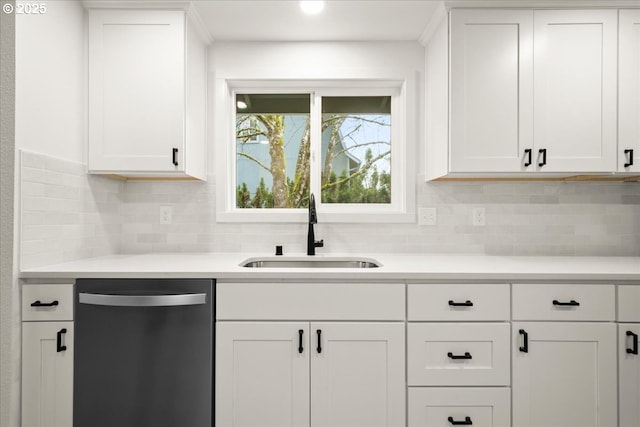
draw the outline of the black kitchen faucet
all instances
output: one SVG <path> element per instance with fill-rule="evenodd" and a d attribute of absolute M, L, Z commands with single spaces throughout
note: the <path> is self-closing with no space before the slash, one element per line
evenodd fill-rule
<path fill-rule="evenodd" d="M 307 248 L 307 255 L 315 255 L 315 248 L 324 246 L 323 240 L 317 241 L 315 239 L 314 228 L 314 224 L 317 224 L 317 216 L 315 204 L 315 198 L 313 194 L 310 194 L 309 205 L 309 218 L 308 225 Z"/>

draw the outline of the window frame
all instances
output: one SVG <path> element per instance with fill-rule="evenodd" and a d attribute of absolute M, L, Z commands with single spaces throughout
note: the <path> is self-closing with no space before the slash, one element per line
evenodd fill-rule
<path fill-rule="evenodd" d="M 407 115 L 408 109 L 407 78 L 381 79 L 274 80 L 251 79 L 247 80 L 221 79 L 218 87 L 224 88 L 225 100 L 218 105 L 226 111 L 216 117 L 225 117 L 224 132 L 217 133 L 223 138 L 216 146 L 218 170 L 216 185 L 217 200 L 216 207 L 216 221 L 221 222 L 249 222 L 253 223 L 284 222 L 306 222 L 308 218 L 307 210 L 300 208 L 282 208 L 253 209 L 236 207 L 237 172 L 236 167 L 236 94 L 249 93 L 307 93 L 311 94 L 310 121 L 312 140 L 310 152 L 311 191 L 316 195 L 316 206 L 320 222 L 331 223 L 406 223 L 415 222 L 415 182 L 412 150 L 408 140 Z M 366 204 L 322 203 L 321 198 L 322 143 L 316 140 L 320 133 L 321 119 L 321 100 L 322 96 L 391 96 L 391 186 L 391 204 Z"/>

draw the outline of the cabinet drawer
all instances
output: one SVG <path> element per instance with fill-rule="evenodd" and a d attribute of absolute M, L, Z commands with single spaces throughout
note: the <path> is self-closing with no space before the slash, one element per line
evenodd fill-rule
<path fill-rule="evenodd" d="M 357 284 L 321 283 L 219 283 L 216 287 L 216 319 L 221 320 L 399 320 L 405 320 L 405 297 L 404 286 L 400 284 L 375 284 L 361 283 Z"/>
<path fill-rule="evenodd" d="M 509 284 L 459 284 L 437 285 L 417 285 L 408 285 L 408 319 L 422 321 L 498 321 L 510 319 L 510 305 Z"/>
<path fill-rule="evenodd" d="M 22 321 L 69 321 L 73 320 L 73 284 L 43 284 L 39 285 L 22 285 Z"/>
<path fill-rule="evenodd" d="M 410 387 L 408 394 L 408 427 L 439 427 L 455 425 L 451 422 L 469 421 L 467 425 L 487 427 L 510 427 L 510 388 L 420 388 Z"/>
<path fill-rule="evenodd" d="M 533 284 L 514 284 L 513 289 L 513 320 L 595 321 L 613 321 L 615 317 L 615 285 L 583 285 L 547 284 L 543 285 Z"/>
<path fill-rule="evenodd" d="M 475 324 L 471 323 L 408 323 L 408 385 L 413 386 L 510 385 L 510 328 L 508 323 Z"/>
<path fill-rule="evenodd" d="M 640 322 L 640 285 L 632 285 L 628 286 L 618 286 L 618 321 L 623 322 Z"/>

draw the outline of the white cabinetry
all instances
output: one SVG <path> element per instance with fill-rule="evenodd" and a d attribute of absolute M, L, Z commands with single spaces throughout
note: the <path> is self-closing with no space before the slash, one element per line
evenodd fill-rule
<path fill-rule="evenodd" d="M 512 385 L 513 425 L 520 427 L 554 426 L 575 427 L 589 426 L 606 427 L 617 425 L 616 333 L 614 305 L 609 305 L 615 294 L 614 286 L 600 286 L 606 295 L 601 294 L 603 306 L 599 313 L 607 313 L 607 319 L 594 315 L 593 319 L 588 318 L 581 310 L 591 311 L 590 300 L 598 291 L 593 292 L 592 285 L 573 286 L 561 285 L 513 285 L 513 318 L 533 320 L 533 322 L 512 322 Z M 525 304 L 518 304 L 534 293 L 541 297 L 526 304 L 533 310 L 522 311 Z M 601 322 L 578 323 L 574 320 L 601 320 Z M 548 320 L 565 320 L 569 322 L 548 322 Z M 536 317 L 535 309 L 540 311 Z"/>
<path fill-rule="evenodd" d="M 72 427 L 73 373 L 73 284 L 63 285 L 24 285 L 22 300 L 23 312 L 22 339 L 22 427 Z"/>
<path fill-rule="evenodd" d="M 446 17 L 435 28 L 426 43 L 427 104 L 427 178 L 487 176 L 535 176 L 541 174 L 560 176 L 575 174 L 613 172 L 616 168 L 617 10 L 495 10 L 455 9 L 450 12 L 450 36 Z M 450 94 L 440 89 L 443 85 L 450 88 Z M 440 113 L 449 110 L 450 116 Z"/>
<path fill-rule="evenodd" d="M 308 426 L 310 398 L 309 381 L 309 356 L 312 351 L 309 346 L 309 323 L 291 322 L 218 322 L 216 326 L 216 425 L 225 426 Z"/>
<path fill-rule="evenodd" d="M 205 45 L 183 10 L 90 9 L 89 14 L 89 137 L 88 166 L 89 172 L 127 176 L 164 177 L 188 177 L 205 180 L 206 176 L 205 136 L 206 58 Z"/>
<path fill-rule="evenodd" d="M 618 170 L 622 172 L 640 172 L 640 122 L 640 9 L 619 10 L 619 121 Z"/>
<path fill-rule="evenodd" d="M 361 426 L 405 426 L 405 373 L 404 286 L 390 284 L 230 284 L 218 283 L 217 288 L 216 365 L 216 426 Z M 296 319 L 315 319 L 310 322 L 292 321 Z"/>
<path fill-rule="evenodd" d="M 424 388 L 410 387 L 408 395 L 409 406 L 408 419 L 408 425 L 418 427 L 449 427 L 453 425 L 472 425 L 478 427 L 511 427 L 510 412 L 510 392 L 508 388 L 475 388 L 471 387 L 459 388 L 448 388 L 444 387 L 432 388 Z"/>
<path fill-rule="evenodd" d="M 409 386 L 408 423 L 409 427 L 439 427 L 447 425 L 466 425 L 500 427 L 510 427 L 510 361 L 509 302 L 510 298 L 509 285 L 491 284 L 472 284 L 430 285 L 408 284 L 407 381 Z"/>
<path fill-rule="evenodd" d="M 534 15 L 534 141 L 537 169 L 544 172 L 612 172 L 616 170 L 617 104 L 617 10 L 535 10 Z"/>
<path fill-rule="evenodd" d="M 451 162 L 451 172 L 517 172 L 526 170 L 523 160 L 524 150 L 533 148 L 532 86 L 533 82 L 532 67 L 533 24 L 531 10 L 452 10 L 451 15 L 451 70 L 450 74 L 451 96 L 451 144 L 450 148 Z"/>
<path fill-rule="evenodd" d="M 640 378 L 640 358 L 638 346 L 638 338 L 640 334 L 640 286 L 618 286 L 618 329 L 619 405 L 619 427 L 634 427 L 640 425 Z"/>

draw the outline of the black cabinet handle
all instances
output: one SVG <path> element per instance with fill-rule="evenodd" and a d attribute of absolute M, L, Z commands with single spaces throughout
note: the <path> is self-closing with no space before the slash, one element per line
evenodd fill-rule
<path fill-rule="evenodd" d="M 172 162 L 174 166 L 178 166 L 177 153 L 178 155 L 178 148 L 173 148 Z"/>
<path fill-rule="evenodd" d="M 631 336 L 632 338 L 632 347 L 631 349 L 627 348 L 626 351 L 627 354 L 631 354 L 638 355 L 638 335 L 634 333 L 631 331 L 626 331 L 626 336 Z"/>
<path fill-rule="evenodd" d="M 542 161 L 538 163 L 539 168 L 540 167 L 544 167 L 542 166 L 546 165 L 546 161 L 547 149 L 539 149 L 539 154 L 543 155 L 542 156 Z"/>
<path fill-rule="evenodd" d="M 528 353 L 528 333 L 523 329 L 519 329 L 519 334 L 523 336 L 523 346 L 519 347 L 519 351 L 524 353 Z"/>
<path fill-rule="evenodd" d="M 298 332 L 299 336 L 299 345 L 298 350 L 300 354 L 303 353 L 303 332 L 304 332 L 301 328 Z"/>
<path fill-rule="evenodd" d="M 463 306 L 468 307 L 473 306 L 473 302 L 469 300 L 467 300 L 464 302 L 454 302 L 453 300 L 449 300 L 448 303 L 449 306 Z"/>
<path fill-rule="evenodd" d="M 471 425 L 473 424 L 471 418 L 467 416 L 466 416 L 464 421 L 457 421 L 452 418 L 454 417 L 448 417 L 448 422 L 452 425 Z"/>
<path fill-rule="evenodd" d="M 524 166 L 527 167 L 531 165 L 532 163 L 532 149 L 525 149 L 524 152 L 527 157 L 527 159 L 524 163 Z"/>
<path fill-rule="evenodd" d="M 625 149 L 624 151 L 625 155 L 627 155 L 628 160 L 624 165 L 625 168 L 633 165 L 634 164 L 634 160 L 633 156 L 634 150 L 632 149 Z"/>
<path fill-rule="evenodd" d="M 56 342 L 57 352 L 67 351 L 67 347 L 63 345 L 62 344 L 62 334 L 66 334 L 67 330 L 68 329 L 64 328 L 57 332 L 57 344 Z"/>
<path fill-rule="evenodd" d="M 38 300 L 30 304 L 33 307 L 49 307 L 58 306 L 59 302 L 56 300 L 53 301 L 49 303 L 43 303 L 39 300 Z"/>
<path fill-rule="evenodd" d="M 321 353 L 322 352 L 321 341 L 321 336 L 322 332 L 319 328 L 316 332 L 317 332 L 317 353 Z"/>
<path fill-rule="evenodd" d="M 454 360 L 465 359 L 472 359 L 472 355 L 468 352 L 465 352 L 464 355 L 454 355 L 453 353 L 449 352 L 447 354 L 449 358 Z"/>
<path fill-rule="evenodd" d="M 569 302 L 562 302 L 557 300 L 553 300 L 553 305 L 558 306 L 580 306 L 580 303 L 574 300 L 570 300 Z"/>

